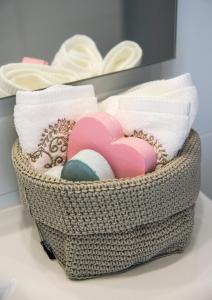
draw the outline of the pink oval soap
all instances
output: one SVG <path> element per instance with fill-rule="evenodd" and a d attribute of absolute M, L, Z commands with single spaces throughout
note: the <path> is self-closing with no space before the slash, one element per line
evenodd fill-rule
<path fill-rule="evenodd" d="M 71 131 L 69 135 L 68 152 L 67 157 L 69 161 L 76 153 L 84 149 L 90 149 L 98 152 L 105 157 L 111 166 L 117 178 L 123 178 L 143 175 L 150 171 L 154 170 L 156 163 L 156 154 L 153 147 L 145 141 L 139 138 L 133 137 L 124 137 L 124 132 L 119 122 L 112 116 L 104 112 L 100 112 L 83 118 L 79 120 Z"/>

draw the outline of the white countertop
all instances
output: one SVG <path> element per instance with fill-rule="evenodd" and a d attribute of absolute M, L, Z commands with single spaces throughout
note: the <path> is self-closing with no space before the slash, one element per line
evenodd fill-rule
<path fill-rule="evenodd" d="M 179 255 L 174 255 L 156 260 L 152 262 L 135 268 L 124 273 L 93 279 L 82 281 L 71 281 L 67 279 L 64 272 L 57 262 L 49 260 L 39 243 L 39 237 L 37 231 L 30 218 L 24 214 L 20 206 L 12 208 L 6 209 L 0 211 L 0 287 L 3 282 L 9 282 L 14 278 L 16 282 L 16 287 L 13 295 L 7 299 L 16 300 L 96 300 L 154 300 L 212 300 L 212 201 L 201 193 L 199 197 L 196 209 L 195 226 L 192 242 L 184 254 Z"/>

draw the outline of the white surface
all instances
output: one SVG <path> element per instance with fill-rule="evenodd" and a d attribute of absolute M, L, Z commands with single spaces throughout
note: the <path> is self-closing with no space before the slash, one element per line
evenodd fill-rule
<path fill-rule="evenodd" d="M 30 218 L 25 215 L 19 207 L 12 208 L 0 211 L 0 282 L 10 281 L 13 279 L 17 280 L 17 287 L 11 300 L 60 300 L 80 300 L 84 299 L 89 300 L 126 300 L 132 299 L 135 300 L 182 300 L 212 300 L 212 201 L 202 194 L 200 195 L 196 210 L 195 224 L 195 228 L 192 241 L 189 247 L 183 255 L 174 255 L 151 262 L 121 274 L 82 281 L 71 281 L 67 279 L 64 272 L 56 261 L 50 261 L 40 246 L 38 233 Z"/>
<path fill-rule="evenodd" d="M 18 199 L 19 197 L 18 191 L 13 191 L 15 192 L 4 193 L 6 194 L 0 195 L 0 210 L 3 209 L 13 206 L 18 205 L 20 203 Z"/>

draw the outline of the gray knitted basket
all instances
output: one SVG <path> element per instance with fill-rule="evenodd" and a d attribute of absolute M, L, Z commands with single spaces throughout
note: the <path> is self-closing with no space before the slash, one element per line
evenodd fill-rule
<path fill-rule="evenodd" d="M 94 182 L 70 182 L 49 177 L 38 173 L 30 164 L 26 156 L 22 154 L 18 141 L 13 145 L 12 157 L 18 181 L 21 199 L 35 221 L 42 238 L 64 268 L 69 278 L 74 279 L 83 279 L 109 273 L 116 272 L 161 256 L 183 251 L 190 240 L 193 225 L 194 205 L 200 189 L 200 140 L 197 133 L 191 131 L 190 135 L 178 156 L 164 166 L 142 177 Z"/>

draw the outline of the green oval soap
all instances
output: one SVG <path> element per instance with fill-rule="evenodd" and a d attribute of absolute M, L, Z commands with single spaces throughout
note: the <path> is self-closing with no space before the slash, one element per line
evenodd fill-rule
<path fill-rule="evenodd" d="M 71 181 L 90 181 L 101 180 L 105 179 L 114 178 L 114 174 L 110 166 L 107 161 L 102 155 L 95 151 L 88 149 L 86 149 L 81 151 L 72 157 L 72 159 L 66 162 L 62 170 L 61 177 L 62 178 Z"/>
<path fill-rule="evenodd" d="M 91 168 L 87 165 L 79 160 L 71 160 L 67 161 L 63 168 L 61 175 L 61 178 L 71 181 L 90 181 L 99 180 L 99 178 Z"/>

